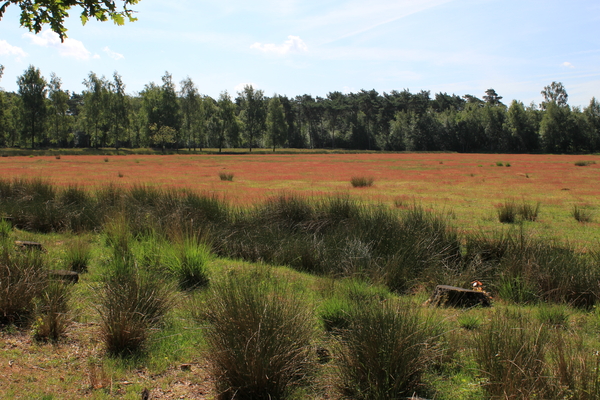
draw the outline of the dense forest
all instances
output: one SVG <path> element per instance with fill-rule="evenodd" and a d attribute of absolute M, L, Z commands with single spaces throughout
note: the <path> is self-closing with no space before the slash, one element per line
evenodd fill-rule
<path fill-rule="evenodd" d="M 544 101 L 540 104 L 525 105 L 516 99 L 506 106 L 495 89 L 488 89 L 481 98 L 467 94 L 462 96 L 437 93 L 433 96 L 427 91 L 412 93 L 407 89 L 381 94 L 374 90 L 353 93 L 329 92 L 324 99 L 306 94 L 292 98 L 279 95 L 268 97 L 260 90 L 247 86 L 233 98 L 228 92 L 222 92 L 217 100 L 202 94 L 189 77 L 181 81 L 178 88 L 171 74 L 165 73 L 160 84 L 148 83 L 140 93 L 127 94 L 121 77 L 116 71 L 111 78 L 100 77 L 91 71 L 83 82 L 85 89 L 81 94 L 63 90 L 60 78 L 52 73 L 48 82 L 38 69 L 31 65 L 17 80 L 18 93 L 0 91 L 0 147 L 60 148 L 73 147 L 90 147 L 188 149 L 247 147 L 245 148 L 326 148 L 399 151 L 440 151 L 518 153 L 525 152 L 571 153 L 600 151 L 600 105 L 594 97 L 584 109 L 568 106 L 568 93 L 561 82 L 553 82 L 541 91 Z M 0 78 L 4 69 L 0 64 Z"/>

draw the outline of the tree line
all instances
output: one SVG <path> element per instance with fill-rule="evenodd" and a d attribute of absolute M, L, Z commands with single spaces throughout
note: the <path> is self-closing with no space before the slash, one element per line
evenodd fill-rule
<path fill-rule="evenodd" d="M 150 82 L 140 93 L 128 94 L 121 76 L 116 71 L 110 79 L 90 72 L 83 82 L 85 89 L 80 93 L 64 91 L 60 78 L 52 73 L 48 82 L 37 68 L 29 66 L 17 80 L 18 93 L 0 91 L 0 147 L 56 147 L 129 148 L 152 147 L 166 150 L 215 148 L 221 149 L 243 147 L 252 148 L 332 148 L 366 150 L 534 153 L 538 152 L 561 153 L 600 152 L 600 105 L 594 97 L 584 109 L 569 106 L 567 93 L 561 82 L 553 82 L 541 91 L 544 101 L 540 104 L 525 105 L 516 99 L 506 106 L 494 89 L 488 89 L 481 98 L 467 94 L 463 96 L 437 92 L 433 97 L 428 90 L 412 93 L 407 89 L 381 94 L 374 90 L 352 93 L 330 92 L 324 98 L 307 94 L 291 98 L 281 95 L 265 96 L 264 92 L 248 85 L 233 98 L 227 91 L 222 92 L 217 99 L 201 94 L 191 78 L 184 78 L 177 87 L 171 74 L 165 72 L 160 83 Z M 0 64 L 0 79 L 4 69 Z"/>

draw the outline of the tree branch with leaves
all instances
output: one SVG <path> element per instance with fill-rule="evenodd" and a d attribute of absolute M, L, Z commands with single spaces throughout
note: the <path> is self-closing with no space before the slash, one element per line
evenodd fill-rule
<path fill-rule="evenodd" d="M 138 20 L 134 16 L 135 11 L 129 7 L 137 4 L 141 0 L 122 0 L 118 1 L 112 0 L 9 0 L 0 3 L 0 19 L 2 19 L 9 5 L 15 5 L 19 7 L 21 11 L 20 18 L 20 24 L 33 32 L 38 33 L 41 31 L 44 25 L 49 24 L 51 29 L 58 34 L 62 42 L 67 37 L 66 32 L 67 30 L 64 25 L 65 18 L 69 17 L 69 11 L 73 8 L 81 8 L 80 18 L 84 26 L 90 18 L 102 21 L 112 20 L 117 25 L 124 25 L 126 19 L 130 22 Z M 121 2 L 122 6 L 118 6 Z"/>

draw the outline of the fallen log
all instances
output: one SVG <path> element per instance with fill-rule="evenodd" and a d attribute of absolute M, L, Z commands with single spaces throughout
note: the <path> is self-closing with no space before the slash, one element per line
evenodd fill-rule
<path fill-rule="evenodd" d="M 426 303 L 431 306 L 440 307 L 447 307 L 468 308 L 478 306 L 490 307 L 491 303 L 489 295 L 483 291 L 479 290 L 473 290 L 457 287 L 445 285 L 437 285 L 429 300 Z"/>

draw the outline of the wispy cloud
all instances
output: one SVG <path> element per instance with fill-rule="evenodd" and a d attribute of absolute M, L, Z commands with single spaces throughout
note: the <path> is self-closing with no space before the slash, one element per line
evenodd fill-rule
<path fill-rule="evenodd" d="M 374 2 L 365 2 L 361 0 L 353 0 L 347 2 L 342 6 L 337 7 L 326 13 L 316 16 L 307 18 L 303 23 L 304 26 L 310 29 L 325 27 L 331 32 L 329 37 L 324 38 L 324 43 L 329 43 L 363 33 L 384 25 L 398 20 L 413 14 L 433 8 L 452 1 L 453 0 L 422 0 L 418 1 L 410 0 L 381 0 Z"/>
<path fill-rule="evenodd" d="M 300 37 L 296 36 L 290 35 L 286 41 L 282 44 L 278 45 L 274 44 L 270 44 L 254 43 L 250 48 L 259 50 L 266 53 L 273 53 L 283 55 L 290 53 L 302 53 L 308 51 L 308 47 Z"/>
<path fill-rule="evenodd" d="M 113 51 L 108 48 L 110 47 L 105 47 L 104 46 L 103 51 L 107 53 L 109 57 L 115 59 L 113 60 L 118 60 L 126 58 L 121 54 Z"/>
<path fill-rule="evenodd" d="M 0 40 L 0 55 L 16 56 L 18 61 L 22 57 L 26 57 L 27 53 L 20 48 L 19 47 L 10 45 L 6 40 Z"/>
<path fill-rule="evenodd" d="M 85 47 L 82 42 L 71 38 L 66 38 L 62 43 L 58 35 L 58 34 L 48 29 L 39 34 L 26 33 L 22 36 L 29 38 L 33 44 L 43 47 L 56 49 L 61 56 L 81 60 L 87 60 L 90 58 L 91 54 Z"/>
<path fill-rule="evenodd" d="M 569 62 L 564 62 L 560 65 L 563 67 L 568 68 L 575 68 L 574 65 Z"/>

